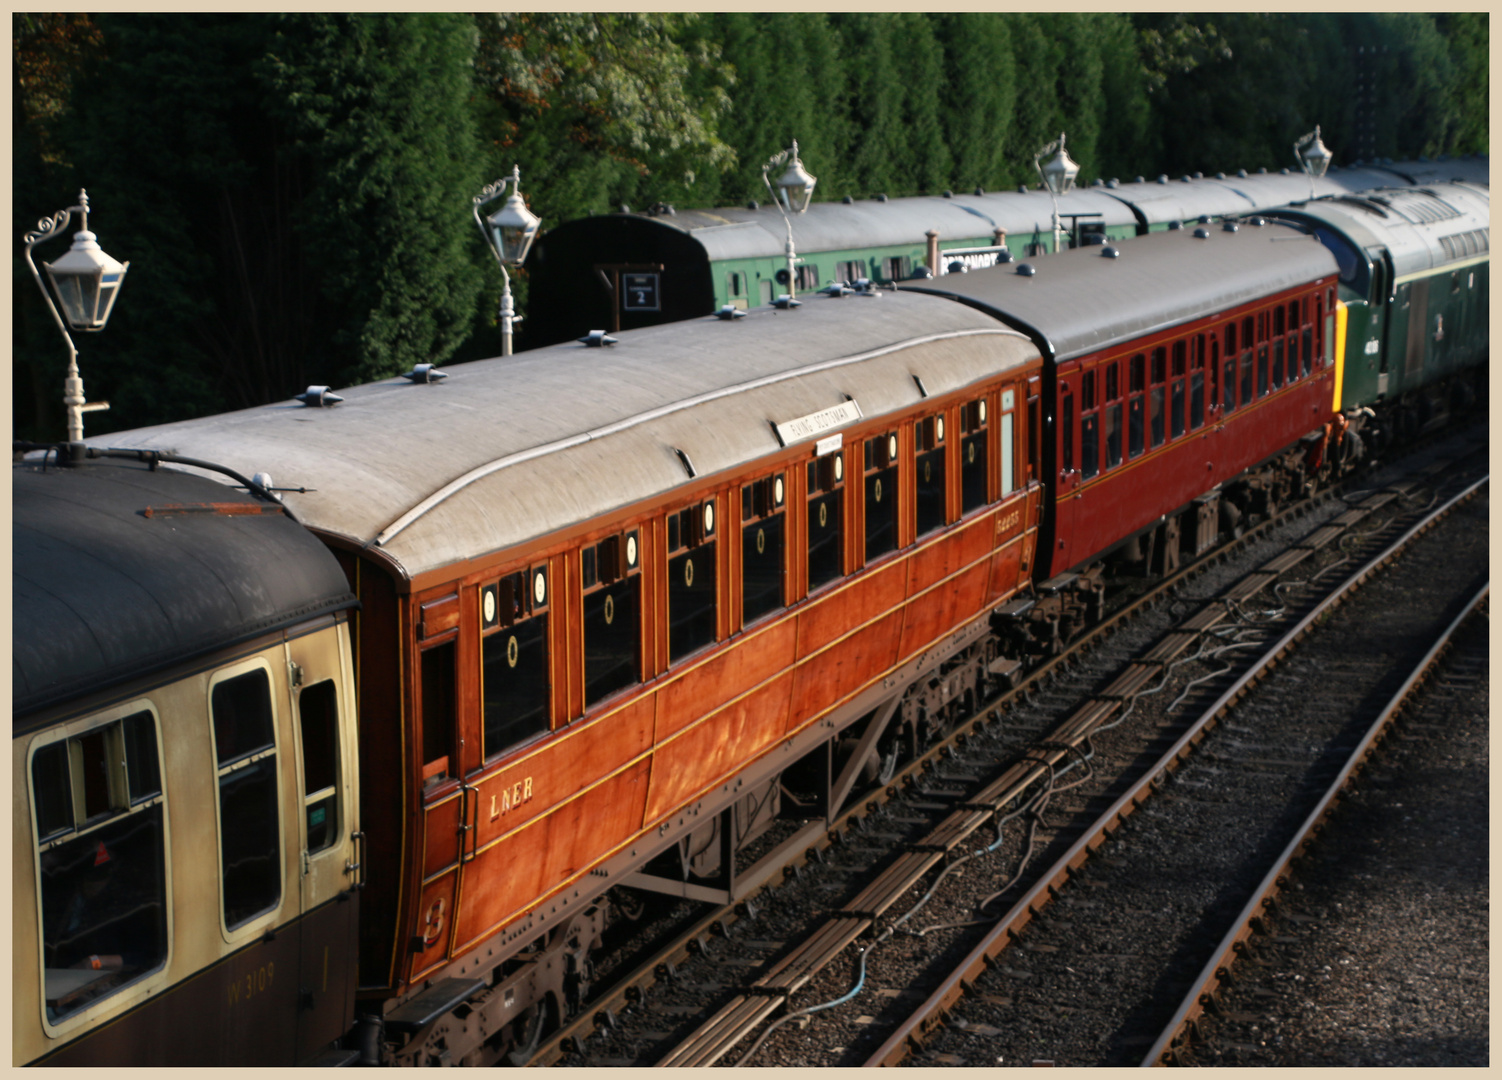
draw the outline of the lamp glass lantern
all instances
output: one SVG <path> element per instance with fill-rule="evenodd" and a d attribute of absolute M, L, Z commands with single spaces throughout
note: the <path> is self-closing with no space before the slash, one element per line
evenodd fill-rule
<path fill-rule="evenodd" d="M 69 251 L 53 263 L 43 263 L 69 325 L 76 330 L 90 332 L 102 330 L 107 322 L 129 265 L 120 263 L 102 250 L 92 232 L 84 230 L 77 233 Z"/>
<path fill-rule="evenodd" d="M 1317 126 L 1313 136 L 1313 145 L 1302 152 L 1301 156 L 1305 169 L 1312 178 L 1321 178 L 1325 175 L 1333 157 L 1331 153 L 1321 140 Z"/>
<path fill-rule="evenodd" d="M 492 243 L 499 259 L 506 265 L 517 266 L 523 263 L 537 234 L 541 220 L 528 210 L 519 193 L 514 187 L 502 209 L 487 218 Z"/>
<path fill-rule="evenodd" d="M 806 171 L 798 157 L 796 140 L 792 147 L 792 159 L 783 175 L 777 182 L 777 186 L 783 193 L 787 206 L 800 214 L 807 209 L 818 180 Z"/>
<path fill-rule="evenodd" d="M 1058 152 L 1048 163 L 1040 166 L 1044 181 L 1051 193 L 1056 196 L 1064 194 L 1072 189 L 1079 170 L 1079 165 L 1069 157 L 1064 146 L 1064 135 L 1060 135 Z"/>

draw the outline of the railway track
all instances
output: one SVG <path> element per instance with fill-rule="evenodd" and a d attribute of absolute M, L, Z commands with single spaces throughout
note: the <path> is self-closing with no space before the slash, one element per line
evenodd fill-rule
<path fill-rule="evenodd" d="M 1162 1060 L 1183 1022 L 1199 1013 L 1231 956 L 1304 839 L 1301 828 L 1315 828 L 1333 798 L 1331 783 L 1343 782 L 1365 755 L 1388 712 L 1420 675 L 1403 680 L 1415 652 L 1427 666 L 1435 623 L 1448 628 L 1457 606 L 1473 606 L 1474 572 L 1443 573 L 1453 528 L 1405 555 L 1403 573 L 1383 575 L 1332 613 L 1338 594 L 1308 613 L 1208 708 L 1196 725 L 1008 914 L 956 971 L 871 1057 L 870 1064 L 895 1064 L 922 1046 L 915 1063 L 972 1063 L 980 1046 L 986 1063 L 1046 1060 L 1069 1065 L 1125 1065 Z M 1484 512 L 1471 526 L 1473 559 L 1485 550 Z M 1402 631 L 1381 615 L 1403 609 L 1420 628 Z M 1392 557 L 1383 554 L 1347 582 L 1352 588 Z"/>
<path fill-rule="evenodd" d="M 1194 1040 L 1174 1046 L 1175 1057 L 1185 1065 L 1470 1066 L 1489 1064 L 1488 952 L 1476 943 L 1488 941 L 1488 827 L 1477 816 L 1488 802 L 1489 601 L 1464 620 L 1420 690 L 1412 694 L 1318 836 L 1300 854 L 1277 901 L 1261 912 L 1256 935 L 1196 1024 Z"/>
<path fill-rule="evenodd" d="M 864 1002 L 863 1010 L 838 1038 L 822 1038 L 824 1053 L 807 1063 L 855 1063 L 907 997 L 880 968 L 883 953 L 925 953 L 930 967 L 963 954 L 954 942 L 913 936 L 914 885 L 941 874 L 952 883 L 971 873 L 973 884 L 994 879 L 997 866 L 1024 867 L 1026 850 L 1039 849 L 1033 865 L 1063 844 L 1068 828 L 1044 821 L 1043 808 L 1068 809 L 1075 817 L 1111 800 L 1125 781 L 1117 779 L 1084 798 L 1064 790 L 1083 774 L 1122 769 L 1162 750 L 1167 735 L 1161 730 L 1122 732 L 1107 752 L 1098 730 L 1132 709 L 1132 697 L 1166 666 L 1241 619 L 1241 608 L 1263 592 L 1278 589 L 1277 575 L 1309 561 L 1339 566 L 1342 544 L 1372 546 L 1380 538 L 1362 533 L 1378 515 L 1425 491 L 1422 475 L 1405 483 L 1362 493 L 1349 508 L 1336 500 L 1312 518 L 1323 521 L 1299 555 L 1276 554 L 1276 566 L 1246 578 L 1225 549 L 1174 577 L 1098 627 L 1080 647 L 1040 668 L 1024 687 L 987 707 L 984 713 L 827 829 L 820 822 L 806 826 L 791 842 L 790 884 L 731 910 L 707 910 L 538 1050 L 532 1064 L 699 1064 L 748 1060 L 746 1036 L 799 998 L 830 1000 L 848 995 L 852 967 L 863 969 L 871 940 L 880 939 L 870 982 L 880 1006 Z M 1180 592 L 1179 606 L 1195 592 L 1225 592 L 1199 615 L 1200 622 L 1165 635 L 1164 594 Z M 929 898 L 923 922 L 972 922 L 976 895 Z M 757 1063 L 799 1060 L 774 1044 L 798 1040 L 784 1019 Z M 1242 537 L 1241 550 L 1284 547 L 1268 538 L 1271 522 Z M 994 839 L 989 832 L 1008 815 L 1028 823 L 1026 829 L 1006 823 Z M 859 939 L 851 966 L 832 963 Z M 784 902 L 779 894 L 791 888 L 812 898 Z M 701 1023 L 708 1002 L 724 1004 L 708 1023 Z M 1156 636 L 1156 653 L 1144 661 L 1136 659 Z M 818 911 L 842 900 L 843 904 L 827 919 Z M 1198 689 L 1200 698 L 1219 685 L 1213 680 Z M 1099 694 L 1079 689 L 1109 682 Z M 973 927 L 951 937 L 976 937 Z M 998 775 L 995 762 L 1014 762 Z M 821 998 L 838 981 L 845 988 Z M 733 991 L 743 972 L 746 990 Z"/>

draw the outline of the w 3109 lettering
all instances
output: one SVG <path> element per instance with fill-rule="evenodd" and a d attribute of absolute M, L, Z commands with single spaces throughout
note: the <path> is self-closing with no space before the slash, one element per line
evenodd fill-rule
<path fill-rule="evenodd" d="M 231 981 L 228 989 L 229 997 L 229 1004 L 233 1006 L 264 992 L 270 988 L 274 977 L 274 962 L 269 962 Z"/>

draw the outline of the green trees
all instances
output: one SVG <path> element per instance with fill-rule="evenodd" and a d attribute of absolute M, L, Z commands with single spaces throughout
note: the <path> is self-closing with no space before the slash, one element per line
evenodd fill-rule
<path fill-rule="evenodd" d="M 1486 150 L 1489 26 L 1484 14 L 791 13 L 702 15 L 672 13 L 13 15 L 14 429 L 38 437 L 58 430 L 63 349 L 19 257 L 19 234 L 88 187 L 103 246 L 132 265 L 129 281 L 106 334 L 79 342 L 89 398 L 113 403 L 87 420 L 91 433 L 283 399 L 314 382 L 338 384 L 396 374 L 412 364 L 493 356 L 499 274 L 471 222 L 470 197 L 519 163 L 523 190 L 546 228 L 575 217 L 662 202 L 703 208 L 766 199 L 760 166 L 796 138 L 821 200 L 1035 185 L 1034 153 L 1064 130 L 1086 183 L 1098 177 L 1293 166 L 1291 142 L 1318 122 L 1337 161 Z M 525 272 L 512 276 L 525 312 Z"/>

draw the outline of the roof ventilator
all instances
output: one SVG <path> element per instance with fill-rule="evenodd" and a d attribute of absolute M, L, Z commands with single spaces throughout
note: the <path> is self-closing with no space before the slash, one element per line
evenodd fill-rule
<path fill-rule="evenodd" d="M 403 374 L 403 378 L 411 380 L 414 384 L 423 383 L 435 383 L 447 377 L 447 373 L 438 370 L 435 365 L 428 363 L 416 364 L 413 369 Z"/>
<path fill-rule="evenodd" d="M 1208 239 L 1210 236 L 1210 231 L 1202 226 L 1194 229 L 1193 234 L 1194 237 L 1200 239 Z"/>
<path fill-rule="evenodd" d="M 732 321 L 746 316 L 746 312 L 732 304 L 726 304 L 721 307 L 715 312 L 715 316 L 720 319 L 726 321 Z"/>
<path fill-rule="evenodd" d="M 780 294 L 773 303 L 775 307 L 782 310 L 788 310 L 800 306 L 802 302 L 794 298 L 787 294 Z"/>
<path fill-rule="evenodd" d="M 1114 259 L 1119 258 L 1120 252 L 1116 247 L 1107 245 L 1103 247 L 1101 253 L 1102 257 Z"/>
<path fill-rule="evenodd" d="M 1234 221 L 1227 220 L 1222 222 L 1222 230 L 1226 232 L 1237 232 L 1240 226 Z"/>
<path fill-rule="evenodd" d="M 823 294 L 835 298 L 843 297 L 854 291 L 854 290 L 842 282 L 834 282 L 817 291 Z"/>
<path fill-rule="evenodd" d="M 1037 270 L 1030 264 L 1024 262 L 1017 265 L 1016 274 L 1023 276 L 1034 276 Z"/>
<path fill-rule="evenodd" d="M 340 396 L 331 393 L 329 386 L 319 385 L 310 385 L 304 393 L 296 396 L 294 400 L 302 402 L 305 406 L 322 408 L 323 407 L 330 407 L 345 400 Z"/>
<path fill-rule="evenodd" d="M 591 330 L 588 334 L 576 340 L 590 347 L 600 347 L 616 344 L 618 339 L 611 336 L 604 330 Z"/>

